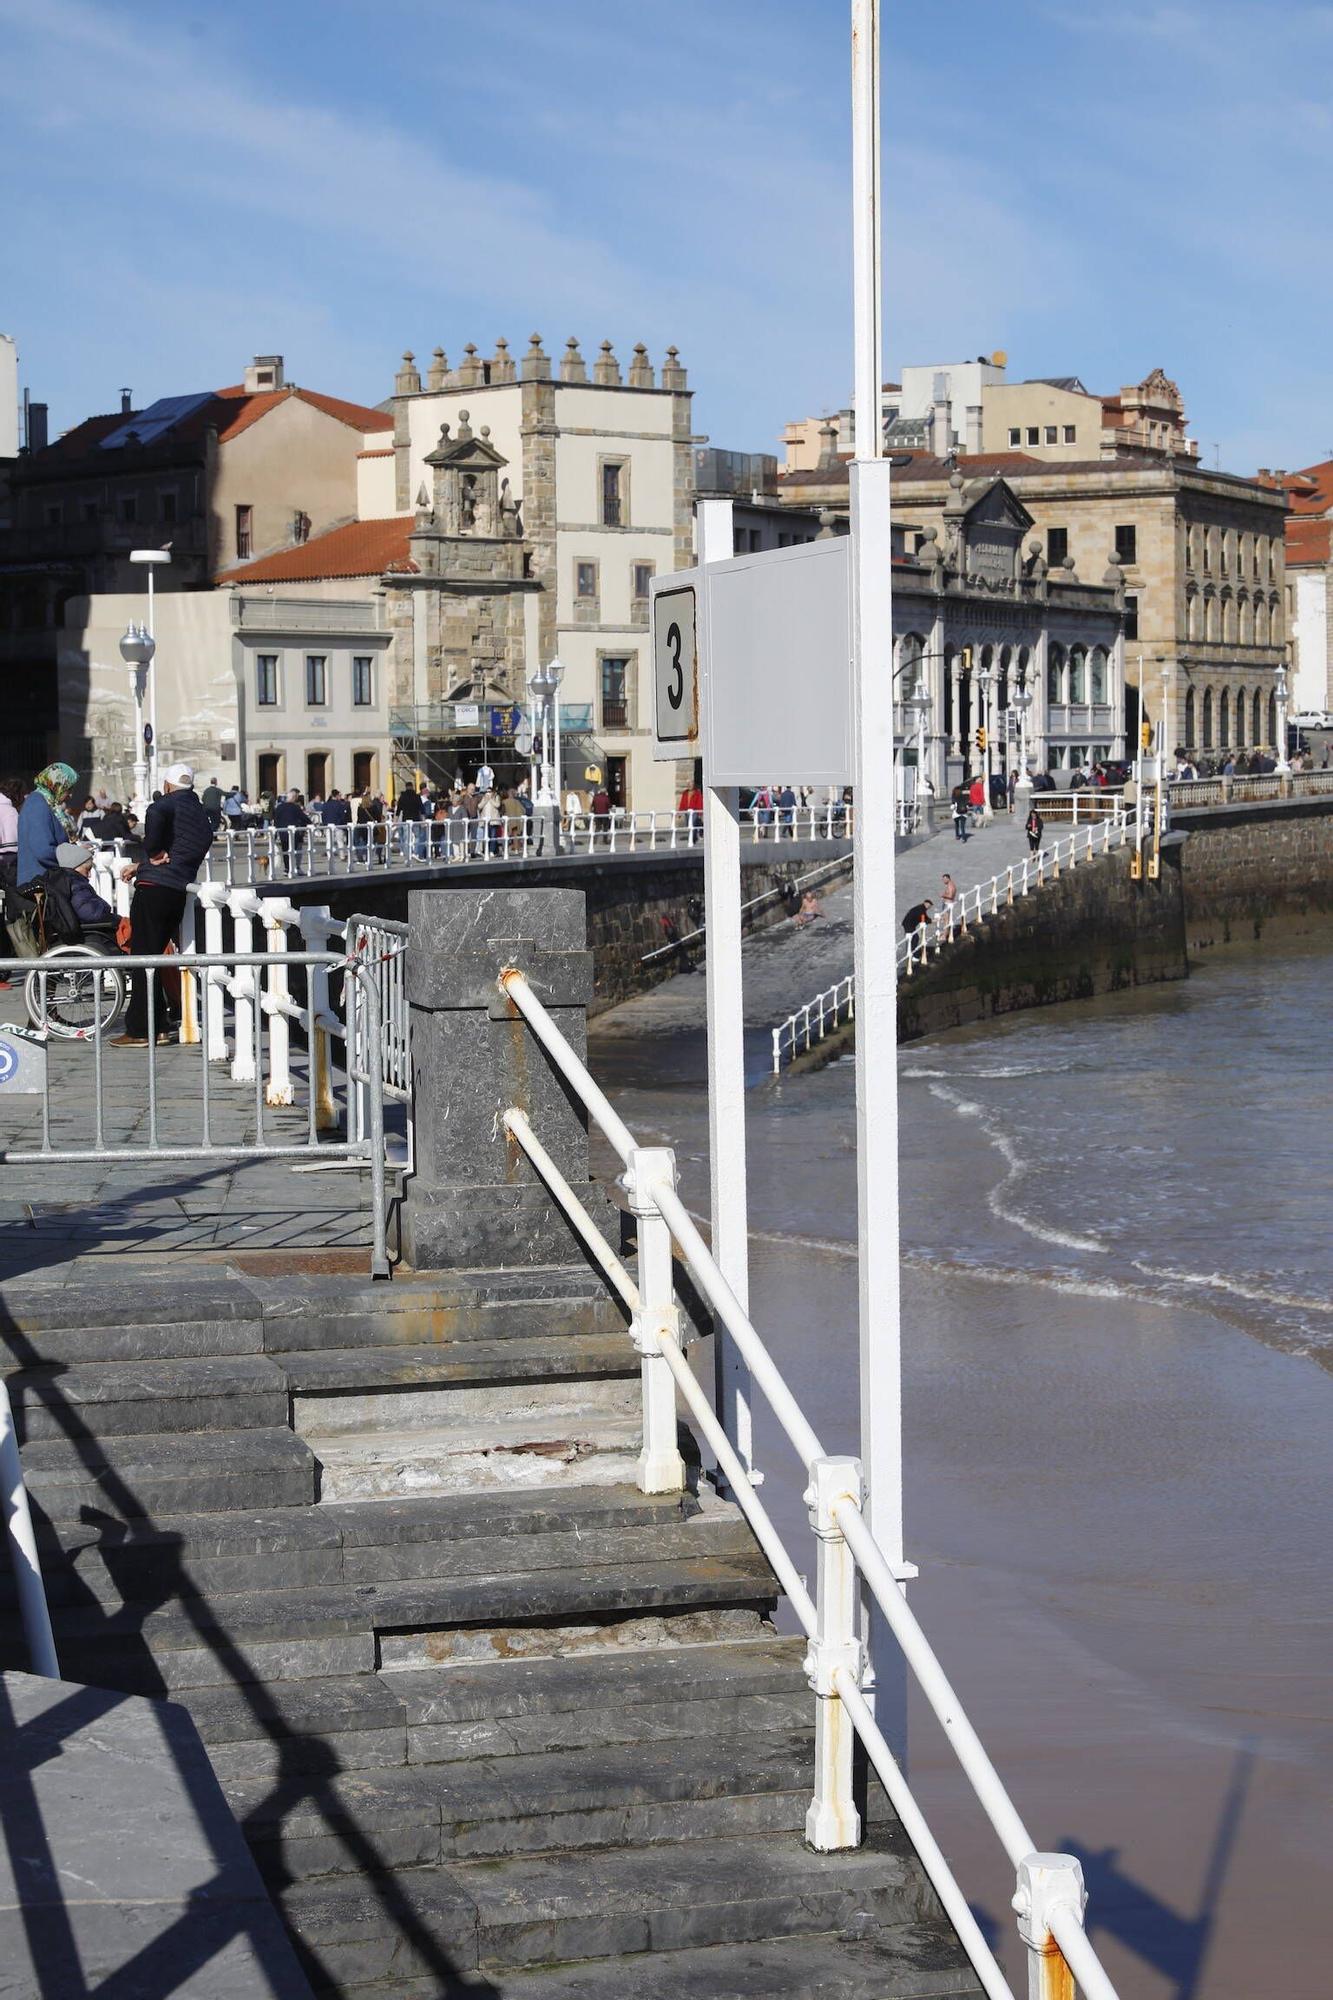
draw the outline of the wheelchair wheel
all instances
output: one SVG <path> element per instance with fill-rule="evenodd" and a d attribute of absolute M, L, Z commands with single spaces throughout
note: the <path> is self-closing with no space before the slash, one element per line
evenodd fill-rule
<path fill-rule="evenodd" d="M 53 947 L 25 977 L 24 998 L 31 1025 L 60 1039 L 91 1038 L 99 1024 L 103 1035 L 110 1034 L 127 1008 L 129 997 L 129 977 L 112 958 L 87 943 Z"/>

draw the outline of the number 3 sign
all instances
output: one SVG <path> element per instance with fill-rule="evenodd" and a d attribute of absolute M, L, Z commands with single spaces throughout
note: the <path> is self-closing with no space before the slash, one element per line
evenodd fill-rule
<path fill-rule="evenodd" d="M 692 584 L 655 590 L 652 600 L 652 629 L 654 664 L 654 721 L 655 753 L 660 757 L 673 758 L 689 754 L 699 735 L 698 658 L 696 628 L 696 594 Z"/>

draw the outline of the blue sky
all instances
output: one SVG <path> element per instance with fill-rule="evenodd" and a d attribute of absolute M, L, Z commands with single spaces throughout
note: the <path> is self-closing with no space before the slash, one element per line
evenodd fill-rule
<path fill-rule="evenodd" d="M 137 400 L 232 382 L 252 352 L 282 351 L 293 380 L 371 403 L 388 394 L 401 349 L 522 347 L 535 327 L 553 354 L 576 332 L 589 356 L 608 335 L 623 358 L 643 338 L 656 362 L 673 341 L 690 369 L 698 428 L 722 446 L 771 451 L 785 419 L 837 407 L 850 391 L 846 5 L 827 0 L 227 0 L 0 0 L 0 172 L 7 250 L 0 272 L 0 328 L 18 335 L 24 377 L 60 429 L 133 389 Z M 1204 455 L 1236 470 L 1309 463 L 1333 451 L 1326 331 L 1333 294 L 1328 188 L 1333 184 L 1333 6 L 1226 0 L 1173 4 L 967 0 L 921 7 L 891 0 L 886 17 L 886 369 L 1007 348 L 1012 378 L 1069 372 L 1106 391 L 1161 365 L 1180 382 Z"/>

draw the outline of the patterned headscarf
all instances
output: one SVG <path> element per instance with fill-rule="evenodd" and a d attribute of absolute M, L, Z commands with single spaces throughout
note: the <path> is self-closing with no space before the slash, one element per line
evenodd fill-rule
<path fill-rule="evenodd" d="M 34 782 L 36 790 L 45 798 L 56 818 L 66 832 L 72 835 L 74 831 L 74 820 L 65 803 L 78 782 L 78 773 L 64 762 L 53 762 L 37 774 Z"/>

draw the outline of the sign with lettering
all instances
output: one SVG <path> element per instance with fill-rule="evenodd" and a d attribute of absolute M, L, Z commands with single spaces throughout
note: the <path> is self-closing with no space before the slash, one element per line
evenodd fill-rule
<path fill-rule="evenodd" d="M 654 757 L 661 762 L 695 755 L 699 736 L 699 655 L 698 650 L 696 572 L 687 572 L 688 581 L 683 581 L 680 573 L 651 582 L 652 651 L 654 667 Z"/>

